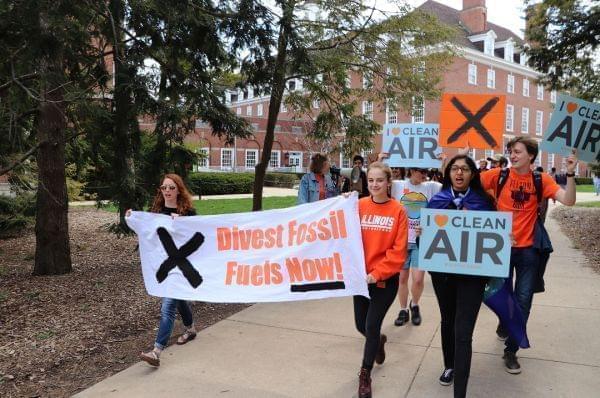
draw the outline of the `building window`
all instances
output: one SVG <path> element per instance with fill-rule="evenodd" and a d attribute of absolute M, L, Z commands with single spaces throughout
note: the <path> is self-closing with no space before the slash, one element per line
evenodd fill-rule
<path fill-rule="evenodd" d="M 232 168 L 233 166 L 233 160 L 234 150 L 231 148 L 221 148 L 221 168 Z"/>
<path fill-rule="evenodd" d="M 301 152 L 289 152 L 288 164 L 291 168 L 292 167 L 302 168 L 303 161 L 303 153 Z"/>
<path fill-rule="evenodd" d="M 239 107 L 236 109 L 236 113 L 238 116 L 242 114 L 242 110 L 241 107 Z"/>
<path fill-rule="evenodd" d="M 542 166 L 542 152 L 543 151 L 539 150 L 535 161 L 535 165 L 538 167 Z"/>
<path fill-rule="evenodd" d="M 484 157 L 487 161 L 487 158 L 492 157 L 494 155 L 494 151 L 489 149 L 486 149 L 484 152 Z"/>
<path fill-rule="evenodd" d="M 368 72 L 365 72 L 363 75 L 363 89 L 369 89 L 373 87 L 373 77 L 372 73 Z"/>
<path fill-rule="evenodd" d="M 345 158 L 343 153 L 340 153 L 340 162 L 341 168 L 348 168 L 352 167 L 352 162 L 350 158 L 346 157 Z"/>
<path fill-rule="evenodd" d="M 538 111 L 540 110 L 536 111 L 536 135 L 542 135 L 543 121 L 543 111 Z"/>
<path fill-rule="evenodd" d="M 544 98 L 544 89 L 543 85 L 538 84 L 537 87 L 537 99 L 539 100 L 543 100 Z"/>
<path fill-rule="evenodd" d="M 413 97 L 411 113 L 412 115 L 412 123 L 424 123 L 425 119 L 425 113 L 424 100 L 422 96 L 417 96 Z"/>
<path fill-rule="evenodd" d="M 495 70 L 491 69 L 488 69 L 487 72 L 487 87 L 490 88 L 494 89 L 495 87 Z"/>
<path fill-rule="evenodd" d="M 302 134 L 304 131 L 303 127 L 299 126 L 292 126 L 291 128 L 291 132 L 294 134 Z"/>
<path fill-rule="evenodd" d="M 514 121 L 514 106 L 510 104 L 507 104 L 506 113 L 506 131 L 512 132 L 513 131 Z"/>
<path fill-rule="evenodd" d="M 477 85 L 477 65 L 473 64 L 469 64 L 468 67 L 468 83 L 473 85 Z"/>
<path fill-rule="evenodd" d="M 272 151 L 269 163 L 269 167 L 274 168 L 279 168 L 280 166 L 280 151 L 278 150 L 276 151 Z"/>
<path fill-rule="evenodd" d="M 510 74 L 507 78 L 507 92 L 510 93 L 514 93 L 514 84 L 515 80 L 514 75 Z"/>
<path fill-rule="evenodd" d="M 511 44 L 510 42 L 506 44 L 504 50 L 504 58 L 506 61 L 513 62 L 514 51 L 514 47 L 512 43 Z"/>
<path fill-rule="evenodd" d="M 196 171 L 199 169 L 205 169 L 209 168 L 210 162 L 210 149 L 207 147 L 203 147 L 205 148 L 200 148 L 195 151 L 202 157 L 198 159 L 198 162 L 196 166 Z"/>
<path fill-rule="evenodd" d="M 296 88 L 296 82 L 295 80 L 292 80 L 288 81 L 288 90 L 290 91 L 294 91 Z"/>
<path fill-rule="evenodd" d="M 246 111 L 246 116 L 252 116 L 252 106 L 250 105 L 251 106 L 247 106 Z"/>
<path fill-rule="evenodd" d="M 554 161 L 555 163 L 554 154 L 552 153 L 548 153 L 547 156 L 547 171 L 549 172 L 555 166 Z"/>
<path fill-rule="evenodd" d="M 316 98 L 317 99 L 314 99 L 312 103 L 312 107 L 315 109 L 319 109 L 320 107 L 320 99 Z"/>
<path fill-rule="evenodd" d="M 364 116 L 368 119 L 372 120 L 373 118 L 373 102 L 371 101 L 363 101 L 362 104 L 362 112 Z"/>
<path fill-rule="evenodd" d="M 529 80 L 527 79 L 523 79 L 523 96 L 528 97 L 529 97 Z"/>
<path fill-rule="evenodd" d="M 263 104 L 261 103 L 259 104 L 257 104 L 257 116 L 263 116 Z"/>
<path fill-rule="evenodd" d="M 552 103 L 556 103 L 557 99 L 557 95 L 556 90 L 552 90 L 550 96 L 550 102 Z"/>
<path fill-rule="evenodd" d="M 523 108 L 522 111 L 522 125 L 521 127 L 522 133 L 528 133 L 529 119 L 529 109 L 527 108 Z"/>
<path fill-rule="evenodd" d="M 245 154 L 245 167 L 250 169 L 255 167 L 257 163 L 258 157 L 258 150 L 256 149 L 246 149 Z"/>
<path fill-rule="evenodd" d="M 286 106 L 284 102 L 282 100 L 280 111 L 282 113 L 287 113 L 287 111 L 288 111 Z"/>
<path fill-rule="evenodd" d="M 484 53 L 488 55 L 493 55 L 494 51 L 494 47 L 495 41 L 492 37 L 486 37 L 485 41 L 484 42 Z"/>

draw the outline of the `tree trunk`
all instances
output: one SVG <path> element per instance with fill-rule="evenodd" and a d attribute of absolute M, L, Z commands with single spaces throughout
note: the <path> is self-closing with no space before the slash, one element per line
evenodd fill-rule
<path fill-rule="evenodd" d="M 288 40 L 292 28 L 291 24 L 293 17 L 293 13 L 295 6 L 295 0 L 282 3 L 283 15 L 281 19 L 276 62 L 274 70 L 271 91 L 267 124 L 263 146 L 263 150 L 260 161 L 255 167 L 255 176 L 253 192 L 253 211 L 257 211 L 262 210 L 262 199 L 264 180 L 266 172 L 271 156 L 272 147 L 274 139 L 274 132 L 279 113 L 285 87 L 286 77 L 286 60 Z"/>
<path fill-rule="evenodd" d="M 65 80 L 62 54 L 58 52 L 46 57 L 42 56 L 40 63 L 41 97 L 36 125 L 38 142 L 42 143 L 37 152 L 38 177 L 35 232 L 36 236 L 36 242 L 35 261 L 33 271 L 33 275 L 55 275 L 69 273 L 72 269 L 68 228 L 68 202 L 65 171 L 65 154 L 66 122 L 65 107 L 62 87 Z M 40 17 L 42 29 L 48 26 L 43 13 Z"/>

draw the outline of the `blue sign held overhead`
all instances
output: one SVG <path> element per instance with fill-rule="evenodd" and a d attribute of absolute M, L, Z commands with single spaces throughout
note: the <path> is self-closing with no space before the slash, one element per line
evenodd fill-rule
<path fill-rule="evenodd" d="M 511 247 L 512 213 L 506 212 L 446 210 L 432 209 L 421 209 L 421 222 L 422 232 L 419 245 L 419 269 L 437 272 L 498 277 L 507 277 L 509 273 Z"/>
<path fill-rule="evenodd" d="M 385 124 L 383 129 L 382 140 L 382 152 L 387 152 L 391 156 L 385 162 L 392 167 L 441 168 L 441 160 L 436 159 L 441 151 L 438 144 L 439 134 L 439 124 L 417 124 Z"/>
<path fill-rule="evenodd" d="M 544 135 L 540 148 L 545 151 L 566 156 L 570 155 L 572 148 L 577 149 L 577 157 L 583 161 L 588 162 L 600 162 L 600 104 L 587 101 L 561 94 L 558 97 L 556 105 L 547 129 Z"/>

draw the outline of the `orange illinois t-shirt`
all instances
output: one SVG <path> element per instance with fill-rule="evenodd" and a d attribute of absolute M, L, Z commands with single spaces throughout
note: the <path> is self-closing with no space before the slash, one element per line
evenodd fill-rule
<path fill-rule="evenodd" d="M 517 243 L 513 247 L 527 247 L 533 245 L 534 230 L 537 214 L 537 197 L 532 172 L 525 174 L 519 174 L 510 167 L 507 180 L 497 200 L 497 211 L 510 211 L 513 215 L 513 225 L 512 232 Z M 481 175 L 481 181 L 484 189 L 489 192 L 495 197 L 501 170 L 501 168 L 497 168 L 488 171 Z M 542 179 L 543 198 L 554 198 L 560 188 L 553 178 L 546 173 L 541 173 Z"/>
<path fill-rule="evenodd" d="M 367 274 L 371 274 L 378 282 L 386 280 L 400 272 L 406 260 L 408 243 L 408 220 L 404 206 L 394 198 L 384 203 L 375 203 L 370 196 L 359 199 L 359 213 L 361 225 L 361 229 Z"/>

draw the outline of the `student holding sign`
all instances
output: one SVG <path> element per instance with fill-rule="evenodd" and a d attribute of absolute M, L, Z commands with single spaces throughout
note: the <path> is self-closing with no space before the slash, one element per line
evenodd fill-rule
<path fill-rule="evenodd" d="M 575 172 L 578 158 L 573 154 L 566 159 L 567 177 L 566 189 L 561 189 L 557 183 L 546 173 L 538 173 L 539 183 L 531 168 L 538 154 L 538 145 L 535 139 L 523 135 L 512 139 L 507 145 L 512 166 L 508 169 L 494 169 L 482 174 L 482 183 L 486 191 L 493 191 L 497 201 L 498 210 L 513 212 L 513 234 L 516 241 L 511 250 L 510 279 L 515 272 L 516 276 L 514 289 L 520 309 L 526 323 L 530 312 L 535 286 L 540 277 L 540 250 L 534 246 L 534 230 L 538 221 L 538 201 L 550 198 L 557 200 L 565 205 L 572 206 L 576 201 Z M 512 337 L 508 337 L 503 328 L 499 325 L 497 332 L 499 338 L 506 339 L 503 359 L 506 371 L 512 374 L 517 374 L 521 372 L 521 368 L 516 356 L 519 345 Z M 541 193 L 537 191 L 536 185 L 540 186 Z"/>
<path fill-rule="evenodd" d="M 440 310 L 441 318 L 441 330 L 442 348 L 445 368 L 438 381 L 443 385 L 450 385 L 454 381 L 454 397 L 465 397 L 469 378 L 472 353 L 472 336 L 488 278 L 474 275 L 466 275 L 436 272 L 430 272 L 434 289 Z M 445 169 L 442 190 L 431 199 L 427 207 L 436 209 L 481 210 L 488 211 L 495 210 L 494 199 L 485 192 L 481 184 L 479 173 L 474 161 L 466 155 L 457 155 L 450 160 Z"/>
<path fill-rule="evenodd" d="M 398 274 L 407 257 L 407 233 L 408 229 L 406 212 L 403 206 L 390 196 L 392 177 L 391 168 L 380 162 L 374 162 L 368 166 L 367 177 L 370 196 L 359 200 L 359 212 L 370 300 L 363 296 L 354 296 L 354 315 L 357 330 L 366 337 L 363 359 L 359 377 L 358 397 L 363 398 L 371 397 L 371 379 L 370 375 L 374 362 L 381 364 L 386 360 L 384 346 L 387 339 L 381 332 L 382 321 L 396 296 L 398 288 Z"/>
<path fill-rule="evenodd" d="M 421 324 L 422 319 L 419 306 L 419 301 L 424 288 L 424 271 L 418 269 L 418 250 L 415 231 L 420 222 L 420 209 L 427 206 L 429 200 L 440 191 L 442 184 L 432 181 L 426 181 L 427 169 L 411 167 L 409 171 L 409 180 L 393 181 L 392 196 L 401 202 L 407 211 L 408 219 L 408 254 L 407 259 L 400 273 L 398 296 L 401 309 L 397 318 L 394 323 L 397 327 L 408 323 L 410 309 L 410 319 L 413 325 L 417 326 Z M 408 302 L 409 289 L 408 284 L 409 275 L 412 275 L 412 283 L 410 289 L 411 297 L 410 306 Z"/>
<path fill-rule="evenodd" d="M 177 311 L 181 315 L 185 331 L 183 335 L 178 338 L 177 344 L 182 345 L 194 339 L 197 333 L 193 321 L 193 316 L 190 304 L 187 301 L 165 297 L 162 299 L 161 312 L 161 317 L 153 351 L 145 352 L 140 353 L 140 359 L 157 368 L 160 364 L 160 355 L 165 348 L 172 333 L 172 332 Z M 192 197 L 180 176 L 173 174 L 166 174 L 163 179 L 152 205 L 151 212 L 164 214 L 173 217 L 197 215 L 193 206 Z"/>

